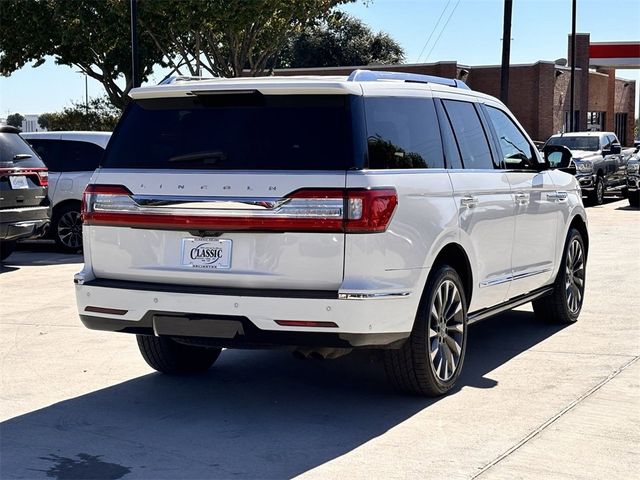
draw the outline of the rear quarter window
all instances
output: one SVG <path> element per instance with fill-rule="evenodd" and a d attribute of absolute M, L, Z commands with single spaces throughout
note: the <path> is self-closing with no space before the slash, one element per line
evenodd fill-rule
<path fill-rule="evenodd" d="M 50 171 L 55 172 L 92 171 L 97 168 L 104 153 L 104 148 L 90 142 L 52 139 L 31 139 L 29 142 L 44 161 Z"/>
<path fill-rule="evenodd" d="M 364 99 L 368 150 L 368 169 L 405 169 L 444 168 L 444 158 L 438 122 L 432 98 L 379 97 L 368 97 Z"/>

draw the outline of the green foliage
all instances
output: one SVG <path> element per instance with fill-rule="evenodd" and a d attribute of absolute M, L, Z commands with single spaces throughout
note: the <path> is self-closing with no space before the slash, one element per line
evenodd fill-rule
<path fill-rule="evenodd" d="M 110 102 L 119 108 L 123 108 L 126 102 L 126 94 L 131 87 L 130 12 L 128 0 L 2 0 L 0 11 L 0 73 L 6 76 L 33 61 L 35 67 L 42 65 L 48 56 L 53 56 L 58 64 L 74 66 L 103 84 Z M 141 35 L 139 41 L 141 78 L 146 79 L 156 64 L 160 63 L 161 57 L 150 37 Z M 140 0 L 141 12 L 148 2 Z"/>
<path fill-rule="evenodd" d="M 7 125 L 13 126 L 17 128 L 22 128 L 22 123 L 24 119 L 24 116 L 19 113 L 15 113 L 7 116 Z"/>
<path fill-rule="evenodd" d="M 285 45 L 288 39 L 300 33 L 307 27 L 331 15 L 335 7 L 355 0 L 187 0 L 177 2 L 170 0 L 157 0 L 149 5 L 149 13 L 142 23 L 144 31 L 152 37 L 164 55 L 163 59 L 172 66 L 176 72 L 197 75 L 201 71 L 214 76 L 228 77 L 261 75 L 270 72 L 274 66 L 275 58 Z"/>
<path fill-rule="evenodd" d="M 38 122 L 41 127 L 51 131 L 112 131 L 119 119 L 120 115 L 119 109 L 113 107 L 106 98 L 94 98 L 89 101 L 88 109 L 84 103 L 74 103 L 69 107 L 65 107 L 61 112 L 47 113 L 40 115 Z"/>
<path fill-rule="evenodd" d="M 142 82 L 146 80 L 155 66 L 172 67 L 176 73 L 196 75 L 200 71 L 216 76 L 260 75 L 272 69 L 276 54 L 282 49 L 287 40 L 318 20 L 327 17 L 335 7 L 355 0 L 138 0 L 138 20 L 139 62 Z M 132 86 L 131 67 L 129 0 L 3 0 L 0 12 L 0 74 L 6 76 L 31 62 L 37 67 L 43 64 L 48 56 L 53 56 L 57 64 L 74 66 L 102 84 L 111 103 L 121 109 L 126 105 L 128 92 Z"/>
<path fill-rule="evenodd" d="M 401 46 L 387 34 L 383 32 L 374 33 L 368 26 L 358 19 L 345 15 L 336 15 L 316 25 L 309 26 L 289 41 L 279 56 L 277 68 L 304 68 L 311 67 L 354 66 L 377 64 L 395 64 L 404 62 L 404 52 Z"/>

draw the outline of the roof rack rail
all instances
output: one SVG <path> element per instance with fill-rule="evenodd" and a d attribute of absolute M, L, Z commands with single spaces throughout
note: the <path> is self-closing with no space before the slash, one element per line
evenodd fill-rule
<path fill-rule="evenodd" d="M 157 84 L 160 85 L 167 85 L 172 84 L 178 81 L 197 81 L 210 79 L 214 77 L 191 76 L 167 76 Z"/>
<path fill-rule="evenodd" d="M 404 81 L 410 83 L 430 83 L 465 89 L 470 89 L 462 80 L 427 75 L 402 72 L 388 71 L 376 71 L 359 69 L 353 71 L 348 77 L 347 81 L 367 81 L 390 80 Z"/>

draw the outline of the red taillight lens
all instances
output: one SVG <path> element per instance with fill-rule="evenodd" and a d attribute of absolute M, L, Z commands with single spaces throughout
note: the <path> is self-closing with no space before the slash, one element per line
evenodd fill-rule
<path fill-rule="evenodd" d="M 89 184 L 86 188 L 83 194 L 81 210 L 83 221 L 89 224 L 94 220 L 94 216 L 99 215 L 102 213 L 109 214 L 119 211 L 127 212 L 126 207 L 136 205 L 131 196 L 132 194 L 126 187 L 119 185 L 93 185 Z"/>
<path fill-rule="evenodd" d="M 355 189 L 303 189 L 296 191 L 284 198 L 253 202 L 250 207 L 233 198 L 206 199 L 207 208 L 184 208 L 178 203 L 172 206 L 170 197 L 159 197 L 156 205 L 147 201 L 139 203 L 129 190 L 122 186 L 112 185 L 89 185 L 84 193 L 82 211 L 85 224 L 186 230 L 235 231 L 319 232 L 328 233 L 371 233 L 384 232 L 388 226 L 398 202 L 395 188 Z M 198 197 L 193 197 L 193 203 L 198 203 Z M 216 208 L 216 202 L 224 205 Z M 234 202 L 237 206 L 229 207 Z"/>
<path fill-rule="evenodd" d="M 396 190 L 391 188 L 377 189 L 347 190 L 347 218 L 345 227 L 345 231 L 349 233 L 367 233 L 384 232 L 387 228 L 398 202 Z"/>
<path fill-rule="evenodd" d="M 49 185 L 48 184 L 48 171 L 46 170 L 41 170 L 37 171 L 39 185 L 44 187 Z"/>

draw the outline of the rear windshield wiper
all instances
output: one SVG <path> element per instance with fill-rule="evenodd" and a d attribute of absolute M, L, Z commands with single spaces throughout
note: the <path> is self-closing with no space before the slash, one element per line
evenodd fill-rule
<path fill-rule="evenodd" d="M 225 153 L 221 151 L 208 151 L 206 152 L 198 152 L 170 157 L 167 161 L 171 163 L 176 162 L 186 162 L 202 160 L 206 164 L 213 164 L 220 160 L 224 161 L 227 157 Z"/>
<path fill-rule="evenodd" d="M 14 155 L 13 160 L 16 161 L 25 159 L 32 158 L 32 156 L 33 155 L 24 153 L 22 154 L 18 154 Z"/>

